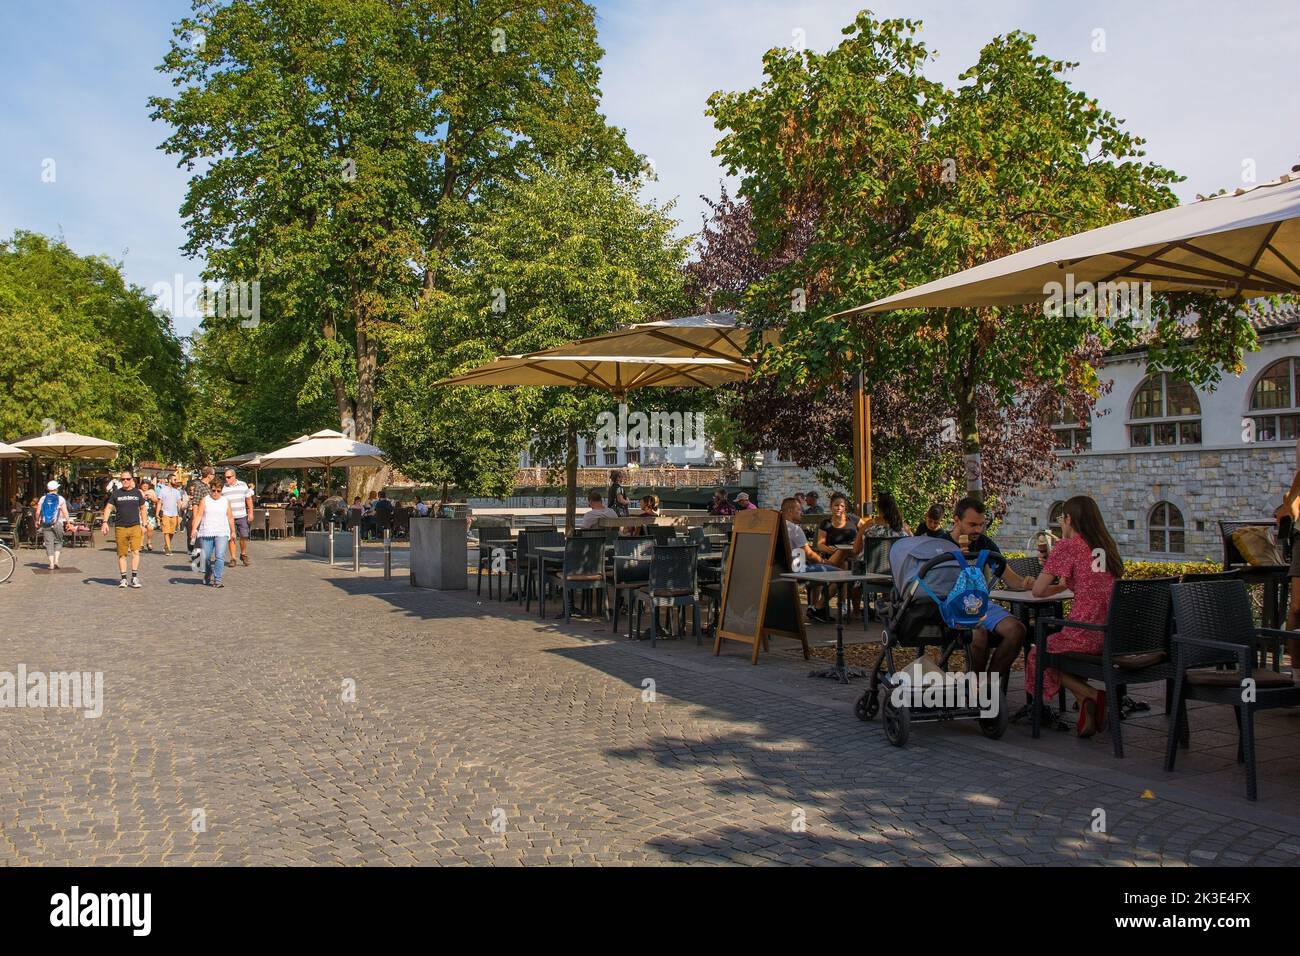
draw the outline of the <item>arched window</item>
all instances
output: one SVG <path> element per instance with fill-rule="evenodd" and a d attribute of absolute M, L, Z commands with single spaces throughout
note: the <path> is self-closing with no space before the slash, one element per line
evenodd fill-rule
<path fill-rule="evenodd" d="M 1054 408 L 1048 424 L 1052 427 L 1055 435 L 1055 448 L 1060 451 L 1089 450 L 1091 446 L 1091 429 L 1090 414 L 1086 413 L 1082 420 L 1070 412 L 1065 401 L 1061 400 Z"/>
<path fill-rule="evenodd" d="M 1201 443 L 1201 409 L 1195 391 L 1186 383 L 1167 373 L 1150 374 L 1138 388 L 1132 401 L 1129 428 L 1131 447 L 1155 446 L 1196 445 Z"/>
<path fill-rule="evenodd" d="M 1254 424 L 1254 442 L 1294 441 L 1300 431 L 1300 397 L 1297 393 L 1297 375 L 1300 370 L 1300 363 L 1294 358 L 1285 358 L 1271 364 L 1258 377 L 1251 392 L 1250 407 L 1250 417 Z"/>
<path fill-rule="evenodd" d="M 1061 517 L 1064 511 L 1064 500 L 1058 500 L 1053 503 L 1049 511 L 1048 524 L 1048 530 L 1059 539 L 1062 533 L 1061 524 Z"/>
<path fill-rule="evenodd" d="M 1185 554 L 1185 525 L 1182 513 L 1176 506 L 1168 502 L 1158 502 L 1151 511 L 1148 519 L 1149 537 L 1149 550 L 1156 553 Z"/>

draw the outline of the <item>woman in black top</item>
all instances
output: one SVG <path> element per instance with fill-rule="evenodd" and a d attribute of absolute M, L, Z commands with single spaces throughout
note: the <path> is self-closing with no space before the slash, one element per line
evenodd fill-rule
<path fill-rule="evenodd" d="M 819 525 L 815 549 L 827 563 L 840 567 L 848 567 L 852 552 L 848 550 L 839 550 L 834 546 L 843 544 L 852 545 L 857 537 L 857 517 L 847 513 L 847 498 L 844 494 L 837 492 L 830 497 L 830 515 Z"/>
<path fill-rule="evenodd" d="M 610 482 L 606 499 L 610 508 L 619 516 L 628 516 L 630 502 L 625 493 L 623 472 L 613 469 L 609 474 Z"/>

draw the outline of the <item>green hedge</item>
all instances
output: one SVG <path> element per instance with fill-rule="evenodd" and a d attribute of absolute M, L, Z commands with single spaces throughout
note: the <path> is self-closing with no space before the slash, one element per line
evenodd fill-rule
<path fill-rule="evenodd" d="M 1162 577 L 1178 576 L 1189 573 L 1217 573 L 1223 570 L 1222 563 L 1207 560 L 1179 562 L 1165 562 L 1125 560 L 1125 579 L 1146 579 Z M 1003 555 L 1009 558 L 1026 556 L 1024 552 L 1008 552 Z"/>

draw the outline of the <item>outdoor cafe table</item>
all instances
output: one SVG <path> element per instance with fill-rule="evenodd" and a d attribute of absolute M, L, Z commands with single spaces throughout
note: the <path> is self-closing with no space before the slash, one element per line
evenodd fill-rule
<path fill-rule="evenodd" d="M 839 597 L 837 615 L 836 661 L 834 666 L 823 670 L 810 672 L 809 676 L 837 679 L 841 683 L 847 684 L 851 678 L 866 676 L 866 672 L 857 668 L 848 668 L 845 662 L 843 637 L 844 613 L 849 585 L 853 583 L 868 583 L 868 579 L 875 577 L 889 577 L 885 575 L 864 575 L 842 570 L 834 571 L 810 571 L 783 573 L 782 578 L 810 584 L 839 585 Z"/>
<path fill-rule="evenodd" d="M 1045 611 L 1051 616 L 1064 617 L 1063 603 L 1073 599 L 1073 592 L 1067 589 L 1044 597 L 1035 597 L 1031 591 L 1002 588 L 990 590 L 989 599 L 1010 604 L 1012 612 L 1029 628 Z"/>

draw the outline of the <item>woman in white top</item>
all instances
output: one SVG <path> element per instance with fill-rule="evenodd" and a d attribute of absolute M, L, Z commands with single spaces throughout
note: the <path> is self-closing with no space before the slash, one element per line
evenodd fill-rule
<path fill-rule="evenodd" d="M 198 501 L 192 521 L 191 546 L 197 538 L 203 549 L 204 583 L 219 588 L 224 587 L 221 581 L 226 549 L 235 532 L 235 523 L 229 500 L 223 494 L 223 487 L 214 480 L 208 490 L 209 494 Z"/>

